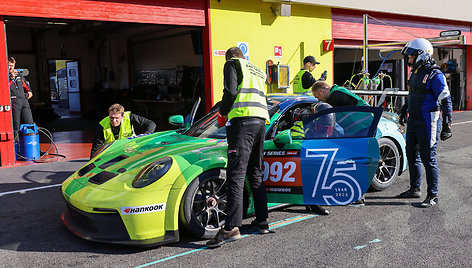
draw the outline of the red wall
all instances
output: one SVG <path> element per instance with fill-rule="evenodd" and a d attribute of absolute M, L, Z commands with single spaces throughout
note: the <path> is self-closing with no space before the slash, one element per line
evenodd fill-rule
<path fill-rule="evenodd" d="M 379 42 L 406 41 L 421 37 L 426 38 L 439 37 L 440 32 L 446 30 L 461 30 L 462 34 L 466 36 L 466 42 L 470 45 L 472 36 L 471 32 L 472 22 L 457 22 L 447 21 L 429 18 L 423 18 L 400 15 L 368 12 L 363 12 L 339 9 L 332 9 L 332 30 L 334 39 L 363 40 L 363 14 L 367 13 L 378 20 L 368 17 L 368 36 L 369 42 Z M 388 26 L 381 22 L 388 23 L 396 27 Z"/>
<path fill-rule="evenodd" d="M 467 46 L 466 55 L 467 53 L 466 74 L 466 110 L 472 110 L 472 46 Z"/>
<path fill-rule="evenodd" d="M 5 28 L 4 21 L 2 16 L 0 16 L 0 104 L 3 108 L 3 111 L 0 111 L 0 162 L 1 166 L 13 165 L 15 162 L 14 146 L 13 142 L 12 119 L 11 110 L 6 112 L 5 106 L 10 106 L 10 98 L 9 87 L 8 74 L 7 59 L 5 39 Z"/>

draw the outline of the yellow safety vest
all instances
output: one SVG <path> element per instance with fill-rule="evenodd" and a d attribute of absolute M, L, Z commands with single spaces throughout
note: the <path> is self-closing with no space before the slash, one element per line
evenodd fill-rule
<path fill-rule="evenodd" d="M 126 138 L 130 137 L 135 136 L 135 134 L 130 118 L 130 112 L 125 112 L 122 120 L 120 126 L 119 136 L 118 139 Z M 112 131 L 109 117 L 105 117 L 100 123 L 100 124 L 103 128 L 104 138 L 104 142 L 105 144 L 110 142 L 115 141 L 115 138 Z"/>
<path fill-rule="evenodd" d="M 298 140 L 300 139 L 304 139 L 305 137 L 304 129 L 304 125 L 302 121 L 296 121 L 292 127 L 291 126 L 291 131 L 292 139 Z"/>
<path fill-rule="evenodd" d="M 266 120 L 266 122 L 270 122 L 269 114 L 268 114 L 265 85 L 266 75 L 262 70 L 247 60 L 239 58 L 232 58 L 232 60 L 239 61 L 241 67 L 243 79 L 240 85 L 238 85 L 238 93 L 234 102 L 228 115 L 228 120 L 237 117 L 243 117 L 247 116 L 254 117 L 258 117 Z"/>
<path fill-rule="evenodd" d="M 304 69 L 302 69 L 296 74 L 293 80 L 293 93 L 305 93 L 311 90 L 311 88 L 306 88 L 308 89 L 303 88 L 302 82 L 302 78 L 304 73 L 308 71 Z"/>

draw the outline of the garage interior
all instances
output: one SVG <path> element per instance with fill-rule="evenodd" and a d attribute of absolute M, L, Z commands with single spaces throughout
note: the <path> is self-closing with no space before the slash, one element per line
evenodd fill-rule
<path fill-rule="evenodd" d="M 132 23 L 11 17 L 5 17 L 8 56 L 12 56 L 17 60 L 16 68 L 30 74 L 26 78 L 30 83 L 34 95 L 30 102 L 35 122 L 53 131 L 95 130 L 98 122 L 107 115 L 107 108 L 114 103 L 120 103 L 129 111 L 153 120 L 157 125 L 156 131 L 173 128 L 168 122 L 168 117 L 175 114 L 187 115 L 197 98 L 205 99 L 202 42 L 202 28 L 181 26 Z M 205 105 L 201 103 L 199 112 L 203 114 Z"/>
<path fill-rule="evenodd" d="M 465 68 L 466 64 L 466 52 L 464 48 L 450 47 L 435 47 L 433 57 L 443 73 L 445 74 L 450 91 L 454 110 L 465 110 L 466 93 L 465 82 L 466 72 Z M 377 72 L 381 72 L 390 76 L 392 80 L 386 77 L 382 80 L 383 82 L 378 89 L 391 87 L 406 91 L 407 76 L 408 69 L 404 59 L 400 52 L 394 52 L 382 63 L 389 54 L 389 52 L 384 52 L 380 53 L 380 49 L 372 49 L 369 49 L 368 57 L 369 61 L 368 65 L 369 69 L 370 78 L 374 77 Z M 362 76 L 363 63 L 362 62 L 363 51 L 360 47 L 356 48 L 350 47 L 337 47 L 334 51 L 334 84 L 349 86 L 348 82 L 352 77 L 352 85 L 358 85 L 359 81 Z M 394 109 L 398 109 L 403 102 L 400 96 Z"/>

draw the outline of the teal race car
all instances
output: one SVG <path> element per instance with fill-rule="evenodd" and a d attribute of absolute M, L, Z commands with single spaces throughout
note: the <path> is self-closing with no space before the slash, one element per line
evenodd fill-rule
<path fill-rule="evenodd" d="M 211 238 L 225 222 L 227 145 L 225 128 L 217 125 L 218 105 L 189 127 L 184 128 L 183 116 L 172 116 L 168 120 L 181 129 L 123 139 L 107 144 L 84 166 L 63 182 L 61 188 L 67 207 L 61 218 L 66 227 L 78 236 L 88 240 L 104 242 L 145 246 L 152 246 L 179 241 L 180 228 L 199 238 Z M 294 124 L 294 112 L 297 108 L 309 107 L 318 100 L 313 97 L 282 94 L 268 96 L 268 104 L 271 122 L 267 125 L 264 158 L 264 179 L 271 208 L 281 203 L 305 205 L 345 205 L 357 200 L 370 188 L 381 190 L 387 188 L 405 168 L 404 138 L 392 114 L 382 114 L 382 109 L 374 107 L 340 107 L 323 110 L 303 120 L 305 132 L 303 140 L 292 137 L 291 128 Z M 246 214 L 254 213 L 250 187 L 245 187 L 244 202 Z M 352 116 L 359 119 L 357 124 L 348 124 L 343 119 Z"/>

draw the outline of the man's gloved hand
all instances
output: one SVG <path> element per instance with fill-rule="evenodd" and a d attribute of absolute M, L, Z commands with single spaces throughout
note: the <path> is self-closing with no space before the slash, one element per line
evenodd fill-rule
<path fill-rule="evenodd" d="M 399 122 L 401 126 L 405 126 L 407 122 L 408 117 L 407 114 L 407 104 L 406 104 L 402 106 L 399 116 Z"/>
<path fill-rule="evenodd" d="M 327 71 L 325 70 L 322 74 L 319 80 L 320 81 L 325 81 L 327 78 Z"/>
<path fill-rule="evenodd" d="M 444 125 L 443 123 L 442 129 L 440 133 L 440 138 L 443 142 L 444 141 L 452 137 L 451 123 L 445 123 Z"/>
<path fill-rule="evenodd" d="M 227 118 L 225 116 L 221 116 L 218 112 L 217 120 L 219 127 L 224 127 L 226 123 Z"/>

